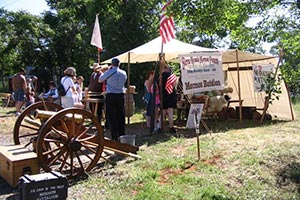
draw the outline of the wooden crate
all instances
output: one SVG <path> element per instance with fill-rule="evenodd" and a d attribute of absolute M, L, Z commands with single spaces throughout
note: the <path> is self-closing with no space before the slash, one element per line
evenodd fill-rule
<path fill-rule="evenodd" d="M 12 145 L 8 146 L 0 146 L 0 176 L 9 183 L 12 187 L 16 186 L 19 180 L 19 178 L 25 174 L 38 174 L 40 170 L 38 162 L 36 153 L 33 152 L 29 150 L 22 145 Z"/>

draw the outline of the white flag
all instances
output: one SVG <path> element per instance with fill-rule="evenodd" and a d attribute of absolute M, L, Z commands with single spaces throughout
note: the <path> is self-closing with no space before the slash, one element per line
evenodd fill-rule
<path fill-rule="evenodd" d="M 96 15 L 96 18 L 93 31 L 91 42 L 91 45 L 93 45 L 97 47 L 99 48 L 97 49 L 101 52 L 103 50 L 102 43 L 100 28 L 98 19 L 98 15 Z"/>

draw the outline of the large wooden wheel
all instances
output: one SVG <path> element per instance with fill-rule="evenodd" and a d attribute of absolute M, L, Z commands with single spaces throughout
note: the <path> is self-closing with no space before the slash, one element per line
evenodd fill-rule
<path fill-rule="evenodd" d="M 60 105 L 50 102 L 41 101 L 31 105 L 25 109 L 17 119 L 15 123 L 13 135 L 15 145 L 23 144 L 29 148 L 30 148 L 34 149 L 34 145 L 30 145 L 30 144 L 35 142 L 37 138 L 39 129 L 42 124 L 43 124 L 45 120 L 41 119 L 36 119 L 34 116 L 35 112 L 37 109 L 41 110 L 54 111 L 58 111 L 63 109 Z"/>
<path fill-rule="evenodd" d="M 38 160 L 42 168 L 47 172 L 54 170 L 59 171 L 67 176 L 75 176 L 91 170 L 97 163 L 101 156 L 103 150 L 104 136 L 101 126 L 97 118 L 90 112 L 86 110 L 77 108 L 69 108 L 60 111 L 48 119 L 40 129 L 37 141 L 37 154 Z"/>

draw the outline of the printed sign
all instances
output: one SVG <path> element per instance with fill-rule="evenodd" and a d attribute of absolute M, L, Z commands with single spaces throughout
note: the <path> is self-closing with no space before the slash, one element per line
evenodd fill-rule
<path fill-rule="evenodd" d="M 265 85 L 266 85 L 265 81 L 268 75 L 272 73 L 273 71 L 274 66 L 273 64 L 269 64 L 267 65 L 254 65 L 252 66 L 253 70 L 254 78 L 254 91 L 257 92 L 261 92 L 265 91 Z"/>
<path fill-rule="evenodd" d="M 181 67 L 181 71 L 183 90 L 183 94 L 188 94 L 201 92 L 222 89 L 224 86 L 224 76 L 222 66 L 222 57 L 221 52 L 201 52 L 199 53 L 194 53 L 179 55 Z"/>
<path fill-rule="evenodd" d="M 188 118 L 187 122 L 186 127 L 190 129 L 195 128 L 198 126 L 199 126 L 200 120 L 201 120 L 201 116 L 203 108 L 203 104 L 191 104 L 190 107 Z"/>

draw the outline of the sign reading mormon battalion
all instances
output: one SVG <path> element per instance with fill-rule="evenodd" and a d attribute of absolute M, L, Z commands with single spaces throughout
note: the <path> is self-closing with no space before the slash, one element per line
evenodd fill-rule
<path fill-rule="evenodd" d="M 181 71 L 183 90 L 183 94 L 188 94 L 201 92 L 222 89 L 224 86 L 224 76 L 222 68 L 222 56 L 221 52 L 202 52 L 200 53 L 194 53 L 179 55 L 181 67 Z"/>

